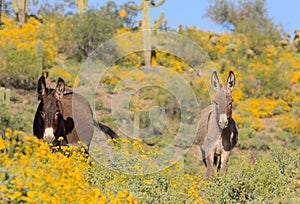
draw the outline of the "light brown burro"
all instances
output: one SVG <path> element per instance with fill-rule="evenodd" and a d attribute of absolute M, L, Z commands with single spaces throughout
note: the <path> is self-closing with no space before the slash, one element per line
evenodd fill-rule
<path fill-rule="evenodd" d="M 235 85 L 235 77 L 234 73 L 230 70 L 227 81 L 227 85 L 225 86 L 219 82 L 219 80 L 216 70 L 212 75 L 211 79 L 212 87 L 216 93 L 213 104 L 203 109 L 200 115 L 200 120 L 198 126 L 197 138 L 197 142 L 200 147 L 201 152 L 203 161 L 206 167 L 206 176 L 209 177 L 214 175 L 213 163 L 217 164 L 217 169 L 221 171 L 222 173 L 226 173 L 227 169 L 227 163 L 231 152 L 238 140 L 238 130 L 235 122 L 232 116 L 232 106 L 233 100 L 232 95 L 232 91 Z"/>
<path fill-rule="evenodd" d="M 33 124 L 33 134 L 47 143 L 51 143 L 55 146 L 69 144 L 75 146 L 79 146 L 79 141 L 86 146 L 88 151 L 88 149 L 93 136 L 95 126 L 106 134 L 112 138 L 118 138 L 117 134 L 109 127 L 94 120 L 92 110 L 87 100 L 82 96 L 73 92 L 70 88 L 66 88 L 64 80 L 59 77 L 55 89 L 51 89 L 47 88 L 44 76 L 39 78 L 37 91 L 40 102 L 36 111 Z M 63 141 L 59 141 L 59 137 L 63 137 Z"/>

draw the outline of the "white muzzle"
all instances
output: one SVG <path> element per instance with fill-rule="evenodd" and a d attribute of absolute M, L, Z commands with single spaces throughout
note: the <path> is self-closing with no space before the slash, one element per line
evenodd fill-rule
<path fill-rule="evenodd" d="M 44 142 L 48 143 L 48 144 L 53 142 L 55 138 L 53 128 L 46 128 L 44 134 L 43 138 Z"/>
<path fill-rule="evenodd" d="M 221 114 L 219 120 L 219 126 L 223 129 L 227 127 L 228 126 L 228 122 L 227 115 L 225 114 Z"/>

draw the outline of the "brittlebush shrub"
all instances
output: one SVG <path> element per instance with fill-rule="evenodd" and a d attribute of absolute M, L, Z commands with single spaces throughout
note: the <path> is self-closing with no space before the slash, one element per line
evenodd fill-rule
<path fill-rule="evenodd" d="M 290 110 L 290 108 L 286 102 L 281 99 L 276 100 L 266 99 L 262 98 L 258 99 L 249 98 L 239 104 L 239 108 L 246 112 L 248 112 L 255 117 L 262 118 L 272 117 L 270 116 L 281 114 Z"/>
<path fill-rule="evenodd" d="M 241 114 L 233 114 L 233 117 L 237 124 L 239 128 L 251 128 L 257 131 L 259 131 L 264 128 L 263 124 L 258 117 L 254 117 L 250 112 L 245 112 L 240 115 Z"/>
<path fill-rule="evenodd" d="M 50 68 L 49 75 L 52 80 L 57 80 L 59 76 L 60 77 L 63 78 L 66 83 L 66 85 L 73 88 L 78 86 L 80 82 L 80 80 L 79 76 L 76 76 L 76 74 L 73 74 L 62 68 L 56 67 Z"/>
<path fill-rule="evenodd" d="M 300 119 L 295 116 L 295 115 L 291 113 L 286 113 L 288 114 L 285 114 L 278 116 L 279 120 L 279 127 L 287 131 L 294 133 L 299 136 L 300 136 Z"/>
<path fill-rule="evenodd" d="M 0 52 L 1 82 L 3 86 L 9 86 L 26 89 L 34 88 L 34 83 L 31 81 L 36 81 L 37 77 L 42 73 L 42 68 L 50 68 L 57 55 L 57 50 L 55 43 L 57 40 L 57 34 L 53 31 L 56 24 L 49 24 L 45 23 L 43 24 L 34 18 L 29 18 L 27 22 L 21 26 L 8 16 L 4 15 L 2 19 L 3 21 L 2 29 L 0 31 Z M 43 56 L 43 67 L 38 62 L 42 59 L 37 59 L 36 47 L 38 41 L 42 41 L 43 47 L 43 53 L 38 55 Z"/>
<path fill-rule="evenodd" d="M 286 113 L 291 109 L 290 107 L 284 100 L 280 99 L 274 100 L 263 98 L 256 99 L 252 98 L 250 98 L 243 101 L 241 101 L 237 103 L 236 112 L 234 112 L 234 117 L 236 120 L 240 128 L 244 127 L 247 128 L 253 128 L 258 131 L 262 129 L 263 127 L 262 123 L 259 119 L 265 118 L 269 118 L 273 116 L 280 115 Z"/>
<path fill-rule="evenodd" d="M 97 186 L 100 188 L 104 188 L 104 193 L 113 195 L 121 189 L 125 187 L 128 188 L 129 192 L 133 192 L 138 202 L 145 203 L 201 203 L 205 201 L 202 198 L 202 190 L 209 183 L 203 179 L 202 176 L 197 174 L 189 174 L 185 173 L 183 163 L 174 158 L 161 161 L 160 158 L 164 158 L 162 155 L 164 154 L 159 147 L 151 147 L 144 144 L 141 139 L 119 139 L 117 140 L 109 140 L 117 143 L 111 150 L 113 152 L 103 152 L 103 148 L 98 148 L 96 147 L 91 149 L 91 154 L 101 164 L 91 170 L 91 174 L 90 181 L 93 186 Z"/>
<path fill-rule="evenodd" d="M 41 203 L 106 203 L 137 203 L 131 194 L 125 189 L 121 190 L 114 195 L 109 196 L 102 194 L 98 188 L 90 186 L 87 179 L 89 172 L 93 167 L 92 161 L 86 157 L 86 154 L 83 148 L 76 148 L 66 147 L 62 149 L 63 154 L 59 152 L 55 153 L 51 153 L 49 146 L 32 136 L 23 136 L 23 132 L 12 132 L 9 128 L 4 135 L 9 140 L 4 140 L 0 137 L 0 199 L 6 203 L 16 202 Z"/>

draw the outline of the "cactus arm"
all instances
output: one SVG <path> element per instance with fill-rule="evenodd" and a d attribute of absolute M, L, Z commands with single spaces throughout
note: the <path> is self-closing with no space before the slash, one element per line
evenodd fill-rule
<path fill-rule="evenodd" d="M 160 15 L 159 19 L 158 19 L 153 27 L 154 30 L 159 29 L 161 25 L 164 18 L 164 13 L 163 11 Z"/>
<path fill-rule="evenodd" d="M 8 108 L 9 108 L 10 101 L 11 91 L 12 90 L 8 89 L 6 91 L 5 98 L 5 102 L 4 100 L 5 104 L 5 107 Z"/>
<path fill-rule="evenodd" d="M 43 42 L 42 40 L 38 40 L 36 43 L 36 54 L 37 62 L 36 60 L 37 64 L 37 77 L 39 77 L 39 75 L 43 72 L 44 64 L 43 46 Z"/>
<path fill-rule="evenodd" d="M 155 3 L 155 5 L 149 5 L 152 7 L 158 7 L 162 5 L 164 2 L 165 4 L 165 0 L 164 0 L 159 1 L 161 2 Z"/>
<path fill-rule="evenodd" d="M 12 7 L 14 12 L 17 13 L 19 11 L 18 0 L 13 0 L 11 1 Z"/>
<path fill-rule="evenodd" d="M 29 4 L 28 0 L 12 0 L 11 2 L 13 10 L 15 13 L 19 12 L 20 9 L 24 9 L 27 14 L 28 10 L 28 4 Z"/>
<path fill-rule="evenodd" d="M 24 7 L 25 13 L 28 13 L 29 1 L 27 0 L 25 0 L 24 5 L 25 9 Z"/>
<path fill-rule="evenodd" d="M 5 104 L 5 88 L 4 87 L 0 87 L 0 104 L 1 106 Z"/>
<path fill-rule="evenodd" d="M 75 0 L 75 2 L 77 5 L 78 9 L 78 13 L 81 14 L 83 13 L 85 8 L 86 8 L 88 4 L 88 0 Z"/>
<path fill-rule="evenodd" d="M 15 14 L 18 15 L 19 20 L 21 23 L 25 23 L 26 17 L 26 13 L 28 13 L 28 8 L 29 0 L 12 0 L 12 7 Z"/>
<path fill-rule="evenodd" d="M 25 11 L 26 13 L 28 10 L 28 0 L 16 0 L 16 4 L 13 6 L 15 7 L 14 9 L 15 11 L 15 8 L 18 13 L 20 9 Z"/>
<path fill-rule="evenodd" d="M 129 8 L 132 10 L 139 11 L 137 10 L 142 10 L 143 8 L 143 4 L 142 4 L 138 6 L 129 5 Z"/>
<path fill-rule="evenodd" d="M 10 89 L 5 89 L 4 87 L 0 87 L 0 105 L 6 107 L 4 108 L 8 108 L 9 106 L 10 101 L 11 91 Z"/>

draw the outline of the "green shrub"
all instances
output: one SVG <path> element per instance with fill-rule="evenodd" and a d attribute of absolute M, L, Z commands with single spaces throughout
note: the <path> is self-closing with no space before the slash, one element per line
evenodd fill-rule
<path fill-rule="evenodd" d="M 98 111 L 103 109 L 103 105 L 104 106 L 102 101 L 96 101 L 95 104 L 95 110 Z"/>
<path fill-rule="evenodd" d="M 102 115 L 97 118 L 98 122 L 106 124 L 113 129 L 117 129 L 115 128 L 117 127 L 114 121 L 114 119 L 112 115 L 108 114 L 104 114 Z"/>
<path fill-rule="evenodd" d="M 0 108 L 0 127 L 4 128 L 8 127 L 10 123 L 11 117 L 7 108 L 1 105 Z"/>
<path fill-rule="evenodd" d="M 296 189 L 296 185 L 293 183 L 294 173 L 296 169 L 299 169 L 299 152 L 292 152 L 288 150 L 278 149 L 274 149 L 271 154 L 256 155 L 256 159 L 254 163 L 250 161 L 250 155 L 240 156 L 235 159 L 230 160 L 229 165 L 229 172 L 225 175 L 219 175 L 211 179 L 211 184 L 208 188 L 204 189 L 205 198 L 212 203 L 275 203 L 282 199 L 290 200 L 294 198 L 299 200 L 299 190 Z"/>
<path fill-rule="evenodd" d="M 239 131 L 239 140 L 246 140 L 250 138 L 252 138 L 256 136 L 256 131 L 252 128 L 241 128 Z"/>

